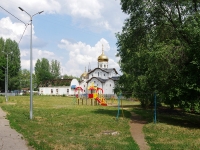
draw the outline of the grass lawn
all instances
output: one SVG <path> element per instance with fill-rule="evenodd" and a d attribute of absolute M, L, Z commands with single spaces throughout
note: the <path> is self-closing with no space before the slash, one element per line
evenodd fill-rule
<path fill-rule="evenodd" d="M 13 97 L 9 97 L 9 101 L 0 103 L 2 109 L 7 112 L 7 117 L 10 121 L 11 127 L 15 129 L 24 136 L 24 138 L 30 143 L 28 144 L 32 146 L 36 149 L 43 150 L 57 149 L 64 150 L 62 149 L 71 150 L 103 150 L 135 150 L 139 149 L 136 143 L 134 142 L 129 130 L 130 112 L 124 109 L 124 120 L 121 116 L 118 120 L 116 120 L 117 112 L 117 107 L 90 106 L 90 101 L 88 101 L 88 105 L 74 105 L 74 101 L 73 98 L 65 97 L 43 96 L 33 96 L 33 116 L 34 116 L 32 120 L 29 119 L 29 110 L 30 112 L 29 97 L 27 96 L 15 96 Z M 120 134 L 114 135 L 107 135 L 103 133 L 109 131 L 115 131 Z M 133 105 L 133 102 L 124 101 L 124 104 L 129 105 Z"/>
<path fill-rule="evenodd" d="M 143 119 L 147 120 L 149 123 L 144 126 L 143 131 L 144 131 L 146 140 L 150 146 L 152 150 L 199 150 L 200 148 L 200 114 L 193 114 L 180 112 L 180 110 L 174 110 L 174 111 L 164 108 L 160 109 L 157 113 L 157 123 L 155 124 L 153 123 L 154 111 L 152 110 L 143 110 L 137 107 L 136 107 L 132 110 L 143 117 Z"/>

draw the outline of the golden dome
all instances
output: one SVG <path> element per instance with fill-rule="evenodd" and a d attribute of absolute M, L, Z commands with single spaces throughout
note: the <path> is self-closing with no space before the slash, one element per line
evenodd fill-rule
<path fill-rule="evenodd" d="M 104 61 L 108 62 L 108 57 L 104 54 L 103 45 L 102 46 L 102 53 L 98 58 L 98 62 L 103 62 Z"/>
<path fill-rule="evenodd" d="M 86 69 L 85 67 L 85 71 L 81 76 L 81 77 L 86 78 L 87 74 Z"/>
<path fill-rule="evenodd" d="M 80 76 L 82 77 L 86 77 L 87 75 L 87 73 L 85 72 Z"/>

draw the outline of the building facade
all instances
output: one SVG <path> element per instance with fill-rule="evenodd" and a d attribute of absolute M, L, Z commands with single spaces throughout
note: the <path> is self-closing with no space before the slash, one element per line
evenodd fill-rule
<path fill-rule="evenodd" d="M 115 82 L 119 79 L 119 75 L 115 68 L 109 68 L 108 63 L 109 59 L 108 58 L 104 53 L 103 46 L 102 47 L 102 54 L 98 57 L 97 62 L 98 60 L 97 68 L 90 70 L 89 68 L 87 73 L 85 69 L 85 72 L 81 75 L 80 79 L 81 79 L 80 83 L 80 87 L 82 87 L 84 95 L 85 94 L 87 94 L 88 90 L 87 90 L 90 85 L 93 84 L 97 87 L 103 89 L 103 93 L 107 95 L 114 95 Z"/>

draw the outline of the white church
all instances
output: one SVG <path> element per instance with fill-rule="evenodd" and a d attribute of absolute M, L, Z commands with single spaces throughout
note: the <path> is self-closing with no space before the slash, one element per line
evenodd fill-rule
<path fill-rule="evenodd" d="M 88 92 L 88 87 L 92 84 L 97 87 L 103 89 L 103 94 L 106 95 L 114 95 L 114 91 L 115 83 L 119 78 L 119 75 L 115 68 L 109 68 L 109 63 L 108 65 L 109 58 L 104 54 L 103 45 L 102 48 L 102 53 L 98 58 L 98 63 L 97 68 L 96 68 L 92 70 L 88 68 L 88 69 L 87 73 L 85 68 L 85 72 L 80 76 L 80 81 L 78 81 L 75 79 L 72 80 L 70 86 L 66 86 L 48 87 L 40 87 L 39 90 L 39 94 L 42 95 L 74 95 L 75 93 L 75 89 L 76 87 L 80 87 L 83 89 L 82 94 L 87 94 Z"/>

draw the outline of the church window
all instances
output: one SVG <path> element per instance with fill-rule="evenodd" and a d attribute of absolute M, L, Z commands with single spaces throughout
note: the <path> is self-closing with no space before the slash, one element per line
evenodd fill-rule
<path fill-rule="evenodd" d="M 69 92 L 69 89 L 67 89 L 67 92 Z"/>
<path fill-rule="evenodd" d="M 99 73 L 98 71 L 98 75 L 99 77 Z"/>
<path fill-rule="evenodd" d="M 53 89 L 51 89 L 51 94 L 53 94 Z"/>
<path fill-rule="evenodd" d="M 105 69 L 106 65 L 104 65 L 104 67 Z"/>
<path fill-rule="evenodd" d="M 111 88 L 111 83 L 110 86 Z"/>
<path fill-rule="evenodd" d="M 96 83 L 96 81 L 93 82 Z"/>
<path fill-rule="evenodd" d="M 105 74 L 104 75 L 105 77 Z"/>
<path fill-rule="evenodd" d="M 102 64 L 99 66 L 102 67 Z"/>

